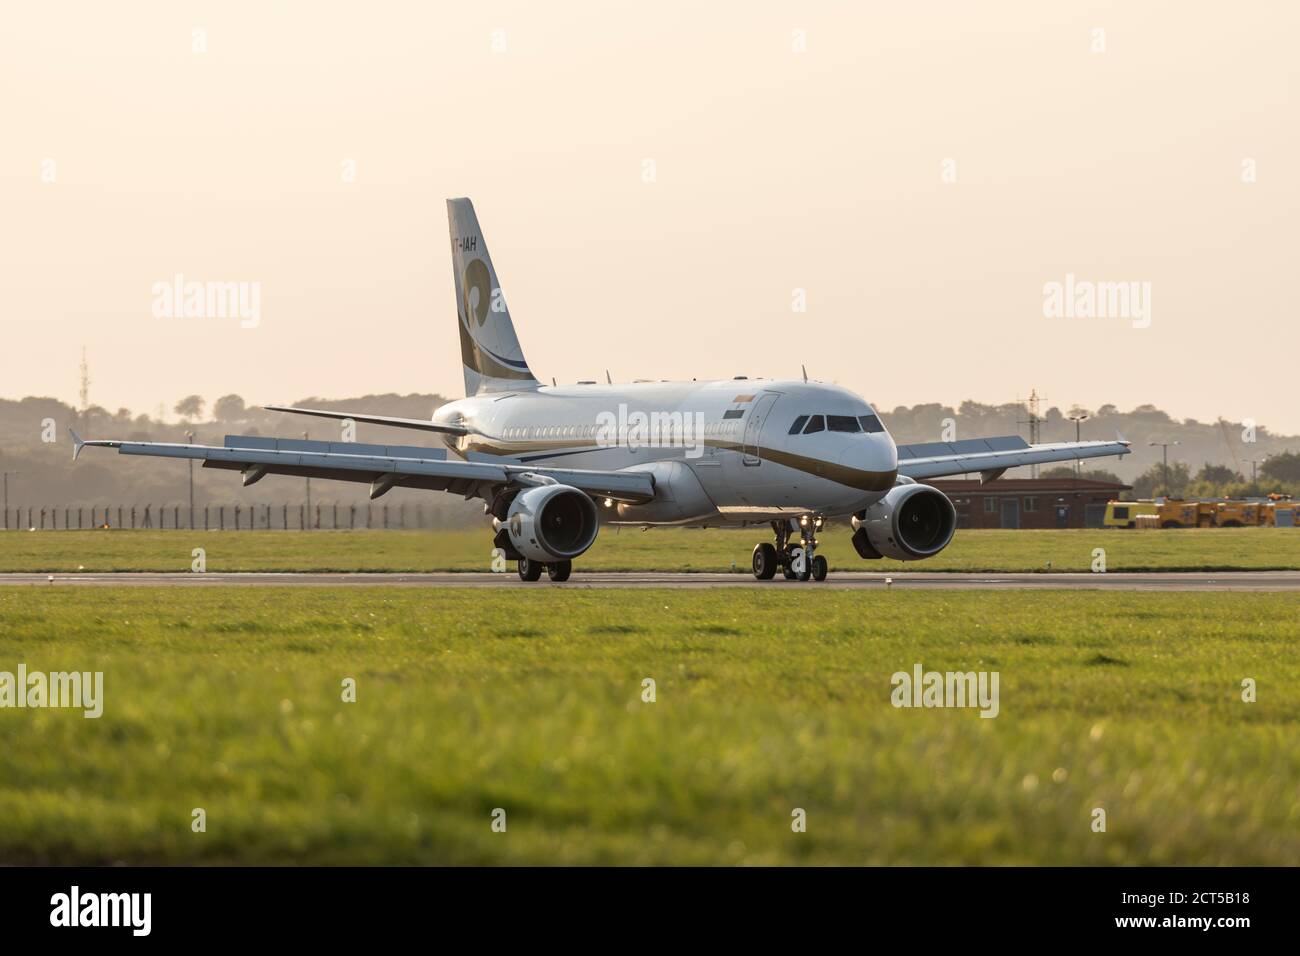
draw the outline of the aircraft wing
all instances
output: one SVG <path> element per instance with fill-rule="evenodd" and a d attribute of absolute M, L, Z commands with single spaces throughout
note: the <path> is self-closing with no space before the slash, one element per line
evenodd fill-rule
<path fill-rule="evenodd" d="M 445 450 L 408 446 L 387 446 L 269 438 L 257 436 L 226 436 L 224 446 L 106 440 L 86 441 L 73 432 L 74 460 L 85 446 L 114 447 L 121 454 L 202 460 L 203 466 L 243 472 L 244 485 L 249 485 L 270 474 L 371 483 L 370 497 L 378 497 L 395 486 L 447 491 L 488 500 L 502 487 L 544 484 L 551 480 L 578 488 L 595 497 L 608 497 L 621 502 L 644 503 L 656 497 L 653 477 L 645 472 L 592 470 L 537 467 L 509 459 L 464 461 L 448 458 Z"/>
<path fill-rule="evenodd" d="M 327 410 L 310 409 L 288 406 L 268 405 L 263 407 L 268 410 L 341 420 L 349 419 L 358 422 L 421 430 L 462 436 L 468 434 L 468 430 L 458 426 L 437 424 L 428 420 L 384 416 Z"/>
<path fill-rule="evenodd" d="M 1127 440 L 1053 443 L 1030 445 L 1017 435 L 992 438 L 898 446 L 898 473 L 917 480 L 978 472 L 982 481 L 994 480 L 1009 468 L 1026 465 L 1082 460 L 1098 457 L 1121 456 L 1128 453 L 1130 444 Z"/>

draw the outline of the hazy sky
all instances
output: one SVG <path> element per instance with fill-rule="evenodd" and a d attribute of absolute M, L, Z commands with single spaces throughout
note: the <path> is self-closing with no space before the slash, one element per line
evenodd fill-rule
<path fill-rule="evenodd" d="M 0 396 L 49 395 L 75 401 L 81 345 L 89 351 L 93 403 L 153 411 L 192 392 L 270 402 L 377 391 L 462 393 L 444 198 L 473 198 L 530 364 L 545 379 L 730 377 L 810 375 L 849 386 L 883 408 L 920 402 L 1013 401 L 1035 387 L 1054 405 L 1153 402 L 1179 417 L 1253 419 L 1277 431 L 1300 432 L 1296 270 L 1300 216 L 1296 39 L 1300 7 L 1292 3 L 654 3 L 10 3 L 0 35 Z M 179 273 L 191 280 L 261 283 L 261 319 L 155 317 L 154 285 Z M 1044 282 L 1075 280 L 1151 283 L 1150 319 L 1044 316 Z M 806 290 L 806 312 L 791 310 L 796 288 Z"/>

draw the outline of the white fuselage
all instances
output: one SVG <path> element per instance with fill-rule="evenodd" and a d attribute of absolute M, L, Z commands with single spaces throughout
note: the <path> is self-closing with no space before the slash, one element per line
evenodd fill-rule
<path fill-rule="evenodd" d="M 896 445 L 865 400 L 838 386 L 800 381 L 740 379 L 703 382 L 654 382 L 612 385 L 591 384 L 533 388 L 482 394 L 452 402 L 436 410 L 434 423 L 464 426 L 471 434 L 446 439 L 449 448 L 461 457 L 505 457 L 539 465 L 581 469 L 650 471 L 655 477 L 656 499 L 648 504 L 610 503 L 602 516 L 611 523 L 701 525 L 745 524 L 807 513 L 844 516 L 874 504 L 896 483 L 897 455 Z M 799 416 L 823 416 L 821 431 L 790 434 Z"/>

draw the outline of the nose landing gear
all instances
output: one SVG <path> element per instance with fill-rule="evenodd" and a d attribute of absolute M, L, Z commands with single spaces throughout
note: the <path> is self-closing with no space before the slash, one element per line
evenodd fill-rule
<path fill-rule="evenodd" d="M 772 580 L 779 568 L 786 579 L 824 581 L 828 574 L 828 564 L 824 556 L 816 554 L 817 543 L 816 533 L 824 524 L 824 515 L 808 514 L 795 519 L 772 521 L 776 545 L 764 542 L 755 546 L 752 561 L 753 574 L 757 580 Z M 792 532 L 798 530 L 797 544 L 791 545 Z"/>

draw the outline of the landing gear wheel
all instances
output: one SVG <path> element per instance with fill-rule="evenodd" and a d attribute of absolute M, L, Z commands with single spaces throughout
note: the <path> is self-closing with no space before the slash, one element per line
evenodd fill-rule
<path fill-rule="evenodd" d="M 811 574 L 814 581 L 821 582 L 825 580 L 828 574 L 828 563 L 824 556 L 816 555 L 812 560 Z"/>
<path fill-rule="evenodd" d="M 572 568 L 572 562 L 568 560 L 551 563 L 546 566 L 549 579 L 553 582 L 563 582 L 568 580 L 570 576 Z"/>
<path fill-rule="evenodd" d="M 787 556 L 787 560 L 783 563 L 782 568 L 783 577 L 787 580 L 793 580 L 796 578 L 796 574 L 792 567 L 792 563 Z"/>
<path fill-rule="evenodd" d="M 778 564 L 776 548 L 771 543 L 760 543 L 754 547 L 752 559 L 752 568 L 755 578 L 759 580 L 770 580 L 774 577 Z"/>
<path fill-rule="evenodd" d="M 796 579 L 802 582 L 806 582 L 810 580 L 811 574 L 809 563 L 806 559 L 802 563 L 802 568 L 795 571 L 795 575 Z"/>
<path fill-rule="evenodd" d="M 539 580 L 543 569 L 541 563 L 524 558 L 520 558 L 517 563 L 518 574 L 521 580 L 527 582 L 535 582 Z"/>

